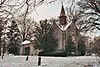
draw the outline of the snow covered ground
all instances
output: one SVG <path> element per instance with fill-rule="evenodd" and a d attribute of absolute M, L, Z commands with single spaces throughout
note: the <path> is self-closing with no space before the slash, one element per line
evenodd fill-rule
<path fill-rule="evenodd" d="M 100 62 L 100 58 L 99 57 L 91 56 L 86 56 L 72 57 L 41 57 L 41 64 L 42 65 L 38 66 L 38 56 L 29 56 L 28 61 L 26 61 L 26 57 L 28 56 L 4 56 L 3 60 L 0 56 L 0 67 L 100 67 L 100 63 L 99 65 Z"/>

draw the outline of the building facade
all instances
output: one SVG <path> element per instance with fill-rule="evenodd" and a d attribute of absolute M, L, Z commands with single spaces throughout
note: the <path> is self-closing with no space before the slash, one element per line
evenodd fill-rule
<path fill-rule="evenodd" d="M 64 6 L 62 5 L 60 15 L 59 17 L 59 21 L 58 22 L 54 22 L 52 26 L 52 28 L 51 28 L 54 33 L 53 32 L 54 37 L 58 40 L 58 50 L 61 49 L 59 50 L 64 50 L 66 45 L 67 45 L 67 40 L 69 35 L 71 35 L 73 39 L 74 44 L 75 43 L 77 49 L 79 39 L 81 35 L 80 35 L 76 26 L 75 23 L 71 22 L 68 22 L 67 20 L 67 16 L 65 14 Z"/>
<path fill-rule="evenodd" d="M 58 50 L 65 50 L 65 48 L 67 44 L 68 35 L 71 35 L 73 39 L 74 44 L 75 42 L 76 48 L 77 48 L 80 35 L 79 34 L 77 31 L 77 27 L 76 27 L 75 23 L 66 21 L 67 16 L 65 14 L 64 6 L 62 5 L 60 14 L 59 19 L 59 21 L 55 22 L 53 22 L 51 29 L 53 33 L 53 35 L 57 40 L 58 46 Z M 20 54 L 23 55 L 39 55 L 37 54 L 41 51 L 40 50 L 36 50 L 31 43 L 27 43 L 29 44 L 21 44 L 20 49 Z"/>

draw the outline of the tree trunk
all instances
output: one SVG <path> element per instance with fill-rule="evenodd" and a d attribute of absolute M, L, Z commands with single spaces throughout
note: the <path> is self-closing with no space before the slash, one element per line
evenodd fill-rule
<path fill-rule="evenodd" d="M 1 30 L 0 32 L 0 57 L 1 55 Z"/>
<path fill-rule="evenodd" d="M 5 49 L 5 42 L 4 40 L 3 49 L 3 55 L 4 57 Z"/>

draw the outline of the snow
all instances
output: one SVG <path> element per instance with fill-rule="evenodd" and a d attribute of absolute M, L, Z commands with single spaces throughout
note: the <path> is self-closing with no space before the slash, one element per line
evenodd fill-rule
<path fill-rule="evenodd" d="M 41 64 L 42 65 L 38 66 L 38 57 L 40 56 L 28 56 L 28 60 L 27 62 L 26 59 L 27 56 L 16 56 L 10 55 L 8 56 L 4 56 L 4 60 L 3 58 L 2 60 L 0 56 L 0 67 L 100 67 L 99 61 L 100 63 L 100 58 L 95 56 L 86 56 L 72 57 L 45 57 L 41 56 Z"/>
<path fill-rule="evenodd" d="M 72 22 L 71 22 L 64 26 L 63 25 L 59 25 L 56 21 L 56 25 L 63 31 L 64 31 L 70 26 Z"/>
<path fill-rule="evenodd" d="M 29 44 L 31 42 L 27 40 L 26 40 L 20 44 L 23 44 L 21 45 L 25 44 Z"/>

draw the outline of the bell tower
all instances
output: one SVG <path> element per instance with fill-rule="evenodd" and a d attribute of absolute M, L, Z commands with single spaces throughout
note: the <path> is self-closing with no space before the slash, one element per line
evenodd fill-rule
<path fill-rule="evenodd" d="M 59 18 L 60 19 L 60 23 L 59 23 L 62 28 L 65 29 L 63 28 L 67 25 L 65 12 L 63 4 L 62 5 L 61 10 Z M 65 50 L 66 40 L 66 32 L 67 31 L 63 30 L 61 32 L 61 49 L 64 50 Z"/>
<path fill-rule="evenodd" d="M 66 17 L 64 7 L 62 4 L 60 15 L 59 17 L 60 19 L 60 25 L 66 25 Z"/>

